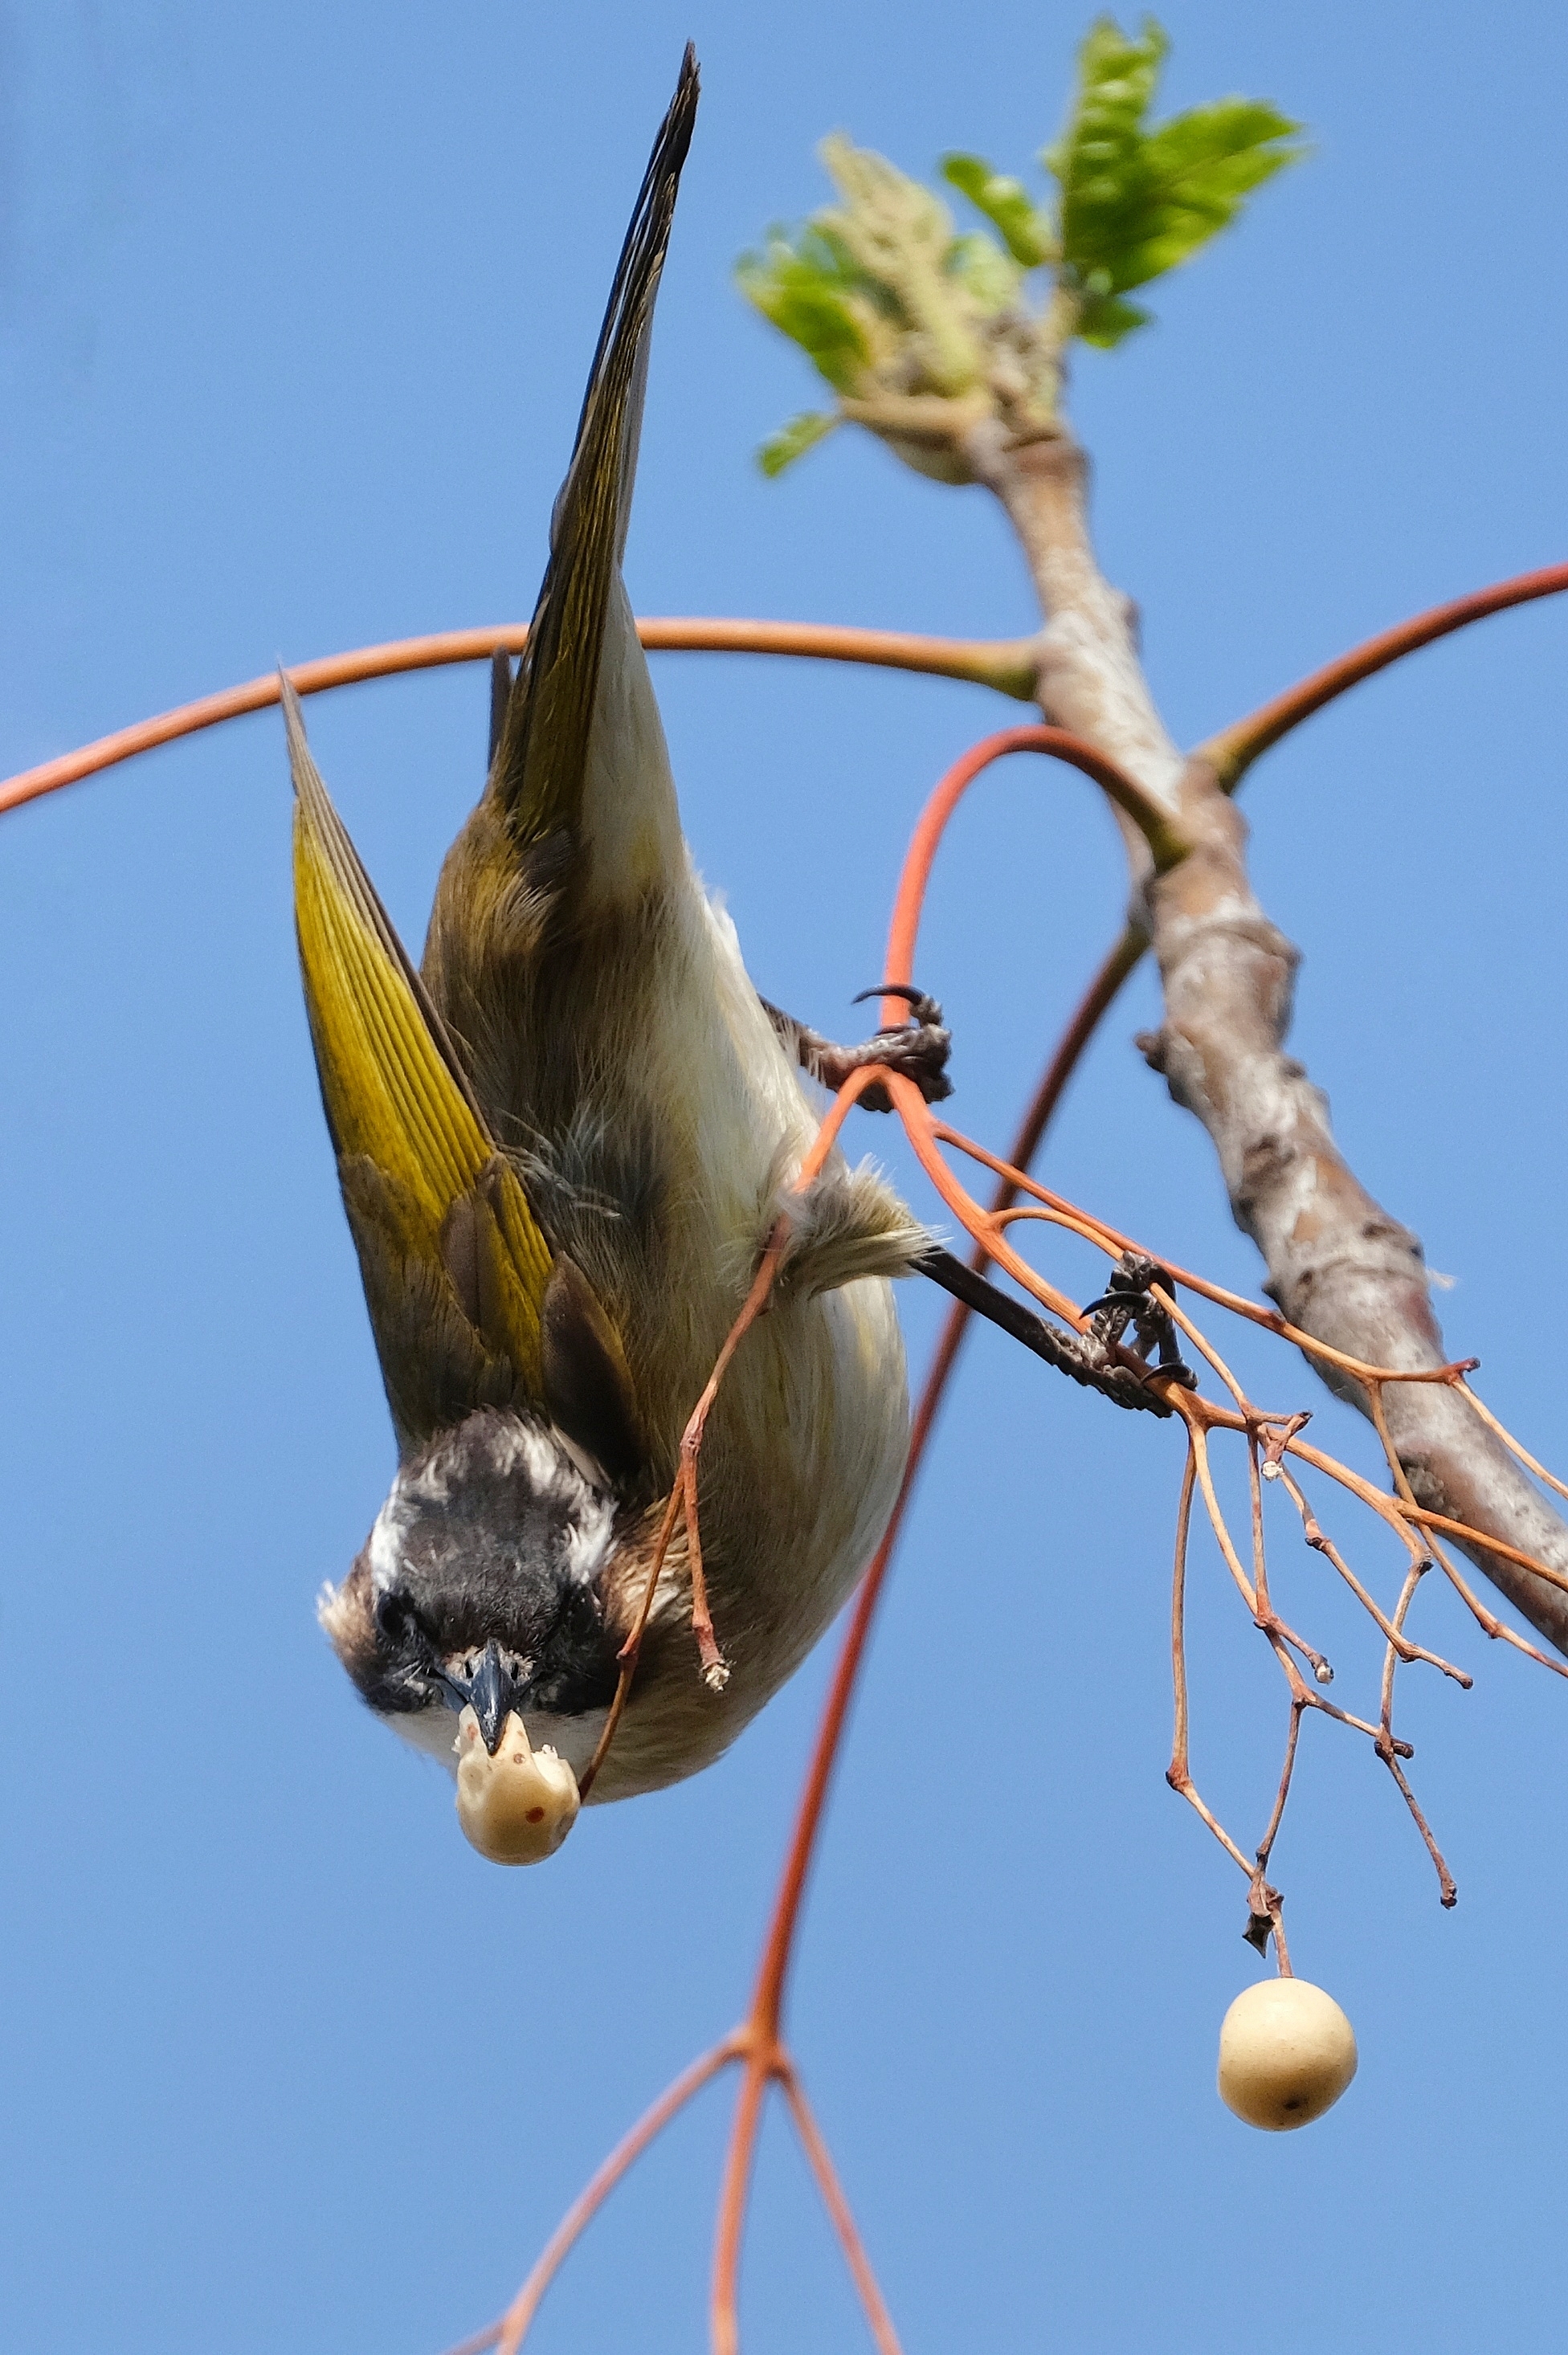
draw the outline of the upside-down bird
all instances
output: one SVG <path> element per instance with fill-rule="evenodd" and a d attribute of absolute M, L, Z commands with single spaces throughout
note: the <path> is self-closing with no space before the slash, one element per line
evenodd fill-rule
<path fill-rule="evenodd" d="M 688 50 L 628 229 L 550 534 L 548 567 L 517 677 L 498 656 L 488 780 L 443 868 L 420 971 L 400 945 L 311 761 L 296 700 L 283 687 L 295 798 L 295 915 L 317 1071 L 399 1447 L 397 1476 L 361 1553 L 319 1607 L 327 1636 L 370 1709 L 456 1772 L 463 1828 L 485 1854 L 513 1863 L 547 1856 L 568 1831 L 617 1685 L 617 1657 L 642 1604 L 682 1434 L 817 1126 L 798 1028 L 772 1015 L 748 979 L 730 918 L 707 899 L 684 841 L 661 721 L 621 576 L 653 309 L 699 90 Z M 848 1593 L 885 1525 L 907 1447 L 906 1369 L 891 1284 L 926 1252 L 930 1239 L 882 1178 L 837 1156 L 790 1203 L 790 1227 L 772 1303 L 735 1355 L 713 1410 L 699 1466 L 702 1561 L 726 1678 L 699 1674 L 688 1561 L 677 1537 L 660 1574 L 626 1706 L 591 1789 L 594 1802 L 656 1789 L 711 1763 L 796 1667 Z M 939 1035 L 925 1008 L 860 1052 L 889 1060 Z"/>

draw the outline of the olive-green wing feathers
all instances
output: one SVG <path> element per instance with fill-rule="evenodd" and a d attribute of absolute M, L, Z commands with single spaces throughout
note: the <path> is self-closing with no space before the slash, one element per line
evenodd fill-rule
<path fill-rule="evenodd" d="M 653 687 L 619 570 L 631 496 L 653 308 L 698 99 L 697 67 L 688 49 L 671 104 L 656 140 L 622 252 L 581 410 L 572 457 L 552 513 L 548 565 L 516 681 L 503 655 L 491 666 L 491 761 L 485 792 L 443 864 L 422 961 L 422 975 L 494 1134 L 510 1146 L 561 1137 L 606 1070 L 605 1044 L 636 997 L 625 967 L 663 895 L 690 888 L 675 790 Z"/>
<path fill-rule="evenodd" d="M 497 1152 L 443 1028 L 334 808 L 308 749 L 297 699 L 285 680 L 283 698 L 295 794 L 294 861 L 296 921 L 305 996 L 321 1087 L 395 1423 L 404 1442 L 422 1439 L 479 1404 L 536 1403 L 542 1398 L 541 1322 L 553 1260 L 515 1170 Z"/>
<path fill-rule="evenodd" d="M 484 1404 L 544 1412 L 617 1479 L 632 1479 L 642 1465 L 639 1417 L 619 1334 L 580 1271 L 546 1240 L 516 1166 L 496 1140 L 547 1131 L 577 1071 L 568 1004 L 543 1005 L 536 986 L 546 911 L 584 837 L 585 787 L 602 673 L 622 678 L 618 715 L 605 740 L 614 790 L 611 830 L 657 862 L 682 856 L 663 735 L 619 577 L 645 382 L 648 329 L 699 95 L 695 58 L 689 48 L 651 157 L 617 268 L 567 475 L 553 513 L 548 568 L 516 683 L 500 662 L 493 668 L 492 764 L 485 798 L 445 863 L 421 980 L 400 943 L 312 763 L 296 700 L 283 688 L 295 791 L 295 910 L 306 997 L 323 1095 L 393 1419 L 405 1451 Z"/>

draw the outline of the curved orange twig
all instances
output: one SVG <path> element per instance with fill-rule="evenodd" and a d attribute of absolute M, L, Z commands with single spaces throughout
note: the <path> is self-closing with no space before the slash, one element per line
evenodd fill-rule
<path fill-rule="evenodd" d="M 514 2355 L 561 2262 L 608 2196 L 644 2151 L 702 2087 L 740 2054 L 739 2040 L 732 2034 L 691 2064 L 646 2111 L 596 2173 L 562 2220 L 511 2306 L 492 2330 L 465 2345 L 481 2348 L 494 2343 L 497 2355 Z"/>
<path fill-rule="evenodd" d="M 1568 564 L 1559 564 L 1514 577 L 1431 609 L 1362 643 L 1199 747 L 1194 757 L 1208 762 L 1224 790 L 1232 792 L 1250 763 L 1303 720 L 1355 685 L 1419 648 L 1490 614 L 1568 590 Z"/>
<path fill-rule="evenodd" d="M 1037 655 L 1033 640 L 981 641 L 804 623 L 677 617 L 643 619 L 637 625 L 643 645 L 650 650 L 758 653 L 858 663 L 982 684 L 1026 702 L 1035 692 Z M 155 716 L 0 782 L 0 814 L 88 777 L 148 750 L 276 703 L 280 690 L 275 671 Z M 527 644 L 528 625 L 515 623 L 388 642 L 292 666 L 289 677 L 301 696 L 416 670 L 487 659 L 498 648 L 519 653 Z"/>
<path fill-rule="evenodd" d="M 740 2254 L 749 2188 L 768 2083 L 781 2073 L 783 2002 L 808 1873 L 871 1627 L 922 1464 L 953 1371 L 970 1312 L 956 1303 L 946 1319 L 915 1412 L 905 1470 L 884 1535 L 859 1590 L 818 1726 L 747 2015 L 745 2072 L 731 2128 L 717 2221 L 710 2310 L 716 2355 L 732 2355 L 739 2343 L 737 2320 Z M 987 766 L 1015 751 L 1040 751 L 1076 765 L 1108 790 L 1129 783 L 1094 747 L 1063 730 L 1041 726 L 1001 731 L 975 747 L 948 771 L 928 799 L 905 856 L 891 926 L 886 978 L 909 981 L 922 909 L 941 836 L 964 794 Z M 1140 953 L 1141 938 L 1130 930 L 1111 954 L 1082 1001 L 1026 1114 L 1014 1155 L 1031 1158 L 1061 1093 L 1099 1018 Z M 840 1127 L 848 1100 L 873 1074 L 856 1072 L 823 1122 L 810 1166 L 819 1167 L 827 1142 Z M 895 1024 L 908 1011 L 898 998 L 883 1000 L 883 1020 Z M 906 1084 L 883 1072 L 896 1101 Z M 1004 1185 L 992 1213 L 1007 1207 Z"/>
<path fill-rule="evenodd" d="M 961 798 L 987 767 L 1015 751 L 1036 751 L 1051 755 L 1080 770 L 1096 783 L 1144 833 L 1157 868 L 1168 866 L 1186 855 L 1188 846 L 1166 808 L 1089 741 L 1050 725 L 1032 725 L 1001 730 L 980 741 L 948 769 L 928 798 L 912 837 L 901 871 L 890 929 L 887 978 L 908 985 L 912 978 L 915 937 L 937 847 Z M 883 1021 L 891 1026 L 905 1018 L 908 1010 L 896 999 L 883 1000 Z"/>
<path fill-rule="evenodd" d="M 948 1317 L 914 1415 L 906 1468 L 884 1536 L 860 1586 L 826 1703 L 764 1946 L 750 2017 L 777 2036 L 784 1980 L 805 1883 L 838 1745 L 878 1599 L 968 1314 L 960 1306 Z M 889 980 L 910 980 L 920 917 L 941 834 L 963 794 L 987 765 L 1014 751 L 1037 750 L 1073 762 L 1102 782 L 1097 772 L 1113 767 L 1094 749 L 1065 731 L 1041 727 L 1002 731 L 972 749 L 946 773 L 928 800 L 905 856 L 891 926 L 886 972 Z M 1126 964 L 1130 944 L 1125 940 L 1113 953 L 1082 1004 L 1028 1114 L 1014 1152 L 1019 1158 L 1030 1158 L 1095 1018 L 1115 993 Z M 826 1145 L 841 1126 L 847 1099 L 860 1092 L 869 1074 L 854 1073 L 824 1121 L 809 1166 L 819 1168 Z M 907 1010 L 897 998 L 884 1000 L 884 1018 L 896 1023 Z"/>

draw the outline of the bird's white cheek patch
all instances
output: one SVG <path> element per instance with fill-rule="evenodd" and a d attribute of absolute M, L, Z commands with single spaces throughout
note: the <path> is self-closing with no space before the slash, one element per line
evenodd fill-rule
<path fill-rule="evenodd" d="M 470 1704 L 460 1712 L 455 1747 L 458 1756 L 456 1806 L 461 1828 L 471 1844 L 490 1861 L 517 1866 L 544 1860 L 560 1846 L 577 1818 L 581 1800 L 572 1767 L 548 1746 L 533 1751 L 520 1716 L 510 1712 L 494 1757 L 486 1751 L 475 1712 Z"/>

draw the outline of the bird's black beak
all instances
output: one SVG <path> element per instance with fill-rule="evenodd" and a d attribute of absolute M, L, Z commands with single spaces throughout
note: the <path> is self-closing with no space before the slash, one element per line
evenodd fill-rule
<path fill-rule="evenodd" d="M 475 1710 L 487 1753 L 495 1756 L 509 1713 L 517 1707 L 517 1687 L 504 1663 L 494 1637 L 487 1644 L 469 1682 L 466 1698 Z"/>

